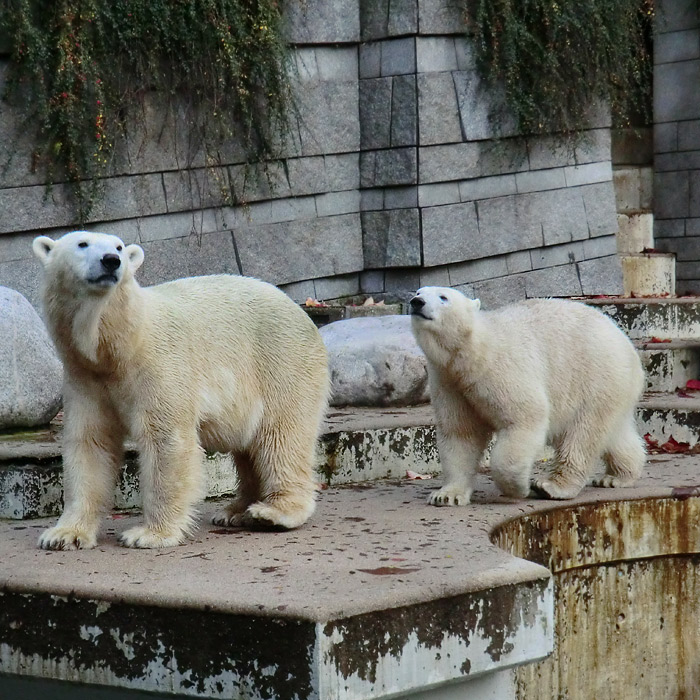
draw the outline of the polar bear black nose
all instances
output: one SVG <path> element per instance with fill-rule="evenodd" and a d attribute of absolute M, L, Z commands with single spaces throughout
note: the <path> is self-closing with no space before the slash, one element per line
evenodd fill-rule
<path fill-rule="evenodd" d="M 418 310 L 425 306 L 425 300 L 420 297 L 416 296 L 410 300 L 410 305 L 413 310 Z"/>
<path fill-rule="evenodd" d="M 113 272 L 119 268 L 121 264 L 121 260 L 118 255 L 114 254 L 107 253 L 102 257 L 101 262 L 102 266 L 109 272 Z"/>

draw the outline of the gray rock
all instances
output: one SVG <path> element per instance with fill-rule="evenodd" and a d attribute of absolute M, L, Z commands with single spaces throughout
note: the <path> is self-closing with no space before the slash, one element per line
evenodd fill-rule
<path fill-rule="evenodd" d="M 30 303 L 20 293 L 5 287 L 0 287 L 0 429 L 29 428 L 46 424 L 54 418 L 61 406 L 62 365 L 58 358 L 42 321 Z"/>
<path fill-rule="evenodd" d="M 409 316 L 397 315 L 373 318 L 358 318 L 339 321 L 329 324 L 320 330 L 328 351 L 332 385 L 332 394 L 330 402 L 331 406 L 406 406 L 428 402 L 427 375 L 426 362 L 412 335 Z"/>

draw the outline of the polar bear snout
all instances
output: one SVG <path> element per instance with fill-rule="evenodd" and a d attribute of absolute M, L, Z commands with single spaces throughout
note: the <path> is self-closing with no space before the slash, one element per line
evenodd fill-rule
<path fill-rule="evenodd" d="M 415 317 L 420 317 L 427 320 L 431 320 L 431 316 L 426 312 L 426 300 L 419 295 L 415 295 L 409 302 L 410 310 L 410 314 Z"/>
<path fill-rule="evenodd" d="M 105 270 L 110 273 L 114 273 L 121 265 L 121 260 L 117 254 L 106 253 L 101 259 L 101 263 Z"/>

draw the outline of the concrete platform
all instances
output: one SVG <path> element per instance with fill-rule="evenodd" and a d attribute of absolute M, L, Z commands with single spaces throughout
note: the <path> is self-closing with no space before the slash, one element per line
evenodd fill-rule
<path fill-rule="evenodd" d="M 36 549 L 37 534 L 53 520 L 25 522 L 0 521 L 0 672 L 201 697 L 354 699 L 400 695 L 493 673 L 546 656 L 553 648 L 553 592 L 549 569 L 500 550 L 491 540 L 495 528 L 521 516 L 580 505 L 662 497 L 683 500 L 699 498 L 700 457 L 650 456 L 647 474 L 637 487 L 618 491 L 588 488 L 574 501 L 563 503 L 533 500 L 513 502 L 498 495 L 486 474 L 481 476 L 474 504 L 459 508 L 437 508 L 426 505 L 427 495 L 440 482 L 399 480 L 326 489 L 319 494 L 319 510 L 310 523 L 296 532 L 276 533 L 218 529 L 203 522 L 192 543 L 161 551 L 126 550 L 117 545 L 117 534 L 139 518 L 131 513 L 108 517 L 97 550 L 49 553 Z"/>

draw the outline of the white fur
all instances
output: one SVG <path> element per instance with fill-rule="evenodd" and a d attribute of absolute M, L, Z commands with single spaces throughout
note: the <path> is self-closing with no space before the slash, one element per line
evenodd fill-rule
<path fill-rule="evenodd" d="M 135 547 L 160 547 L 180 544 L 193 529 L 196 503 L 203 497 L 202 449 L 233 453 L 241 483 L 237 498 L 214 519 L 218 525 L 255 524 L 288 528 L 300 527 L 312 514 L 315 506 L 314 452 L 328 393 L 326 352 L 319 333 L 304 311 L 274 286 L 249 278 L 223 275 L 183 279 L 144 289 L 133 278 L 144 257 L 140 246 L 125 246 L 116 236 L 75 231 L 55 241 L 45 237 L 36 238 L 33 249 L 45 267 L 43 298 L 47 323 L 65 366 L 64 484 L 67 504 L 58 524 L 41 535 L 40 546 L 51 549 L 95 547 L 101 514 L 109 505 L 122 459 L 125 438 L 130 435 L 139 447 L 145 525 L 122 533 L 122 544 Z M 105 254 L 121 259 L 113 278 L 103 279 Z"/>
<path fill-rule="evenodd" d="M 488 312 L 481 311 L 479 300 L 471 300 L 452 288 L 424 287 L 412 299 L 412 327 L 418 343 L 427 357 L 431 397 L 436 417 L 439 451 L 446 484 L 429 499 L 434 505 L 457 505 L 470 502 L 478 463 L 491 438 L 495 437 L 490 460 L 492 474 L 504 494 L 521 499 L 529 494 L 531 469 L 548 441 L 556 450 L 555 466 L 549 479 L 534 482 L 534 488 L 550 498 L 573 499 L 586 483 L 598 458 L 604 457 L 608 474 L 598 484 L 602 486 L 626 486 L 638 479 L 645 460 L 644 447 L 635 427 L 634 408 L 643 390 L 644 378 L 641 362 L 631 342 L 609 318 L 584 304 L 556 299 L 531 300 Z"/>

